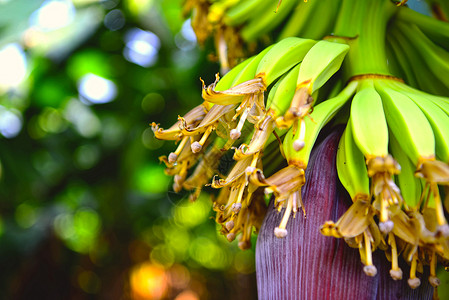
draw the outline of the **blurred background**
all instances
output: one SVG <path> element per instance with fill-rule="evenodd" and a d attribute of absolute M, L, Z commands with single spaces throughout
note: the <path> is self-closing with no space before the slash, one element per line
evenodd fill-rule
<path fill-rule="evenodd" d="M 171 192 L 171 178 L 163 174 L 164 167 L 157 158 L 172 151 L 174 144 L 155 140 L 149 124 L 153 121 L 167 128 L 192 107 L 202 102 L 200 76 L 209 84 L 220 67 L 213 60 L 212 47 L 198 48 L 189 20 L 183 18 L 181 0 L 0 0 L 0 291 L 0 299 L 225 299 L 256 299 L 254 267 L 254 248 L 243 252 L 219 234 L 213 218 L 209 196 L 205 193 L 194 203 L 189 203 L 188 194 Z"/>

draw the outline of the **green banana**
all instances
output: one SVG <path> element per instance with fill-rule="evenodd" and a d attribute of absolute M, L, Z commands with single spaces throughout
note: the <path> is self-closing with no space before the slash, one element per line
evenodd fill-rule
<path fill-rule="evenodd" d="M 408 96 L 391 88 L 381 80 L 376 80 L 375 85 L 376 89 L 381 96 L 384 107 L 386 113 L 388 126 L 395 136 L 401 136 L 404 151 L 417 167 L 423 159 L 433 159 L 435 156 L 435 140 L 432 128 L 423 112 Z"/>
<path fill-rule="evenodd" d="M 306 22 L 307 26 L 302 26 L 301 31 L 296 35 L 306 38 L 317 39 L 321 39 L 326 36 L 331 35 L 333 31 L 341 3 L 341 0 L 310 0 L 306 2 L 304 6 L 308 5 L 308 2 L 316 3 L 309 14 L 309 17 Z M 319 16 L 319 21 L 317 20 L 317 16 Z"/>
<path fill-rule="evenodd" d="M 216 91 L 223 91 L 230 88 L 235 80 L 236 76 L 238 76 L 242 70 L 256 58 L 256 55 L 245 60 L 233 68 L 220 79 L 216 85 L 215 88 Z"/>
<path fill-rule="evenodd" d="M 340 67 L 346 54 L 349 50 L 349 46 L 344 44 L 325 41 L 319 41 L 308 51 L 303 60 L 299 71 L 297 83 L 298 87 L 296 88 L 307 87 L 309 95 L 311 95 L 321 87 Z"/>
<path fill-rule="evenodd" d="M 369 187 L 369 179 L 364 157 L 363 155 L 356 145 L 353 138 L 351 125 L 349 122 L 340 139 L 336 162 L 338 176 L 341 182 L 353 200 L 359 197 L 365 197 L 369 199 L 370 192 Z"/>
<path fill-rule="evenodd" d="M 226 11 L 224 18 L 224 23 L 229 26 L 237 26 L 242 24 L 248 20 L 255 13 L 262 13 L 268 9 L 268 5 L 271 4 L 270 1 L 262 0 L 246 0 L 244 1 L 240 1 L 235 5 Z"/>
<path fill-rule="evenodd" d="M 417 87 L 419 86 L 418 81 L 415 75 L 413 68 L 408 59 L 406 55 L 404 55 L 405 51 L 406 51 L 398 41 L 392 34 L 387 34 L 387 51 L 387 55 L 390 63 L 390 71 L 397 76 L 405 80 L 410 86 Z"/>
<path fill-rule="evenodd" d="M 398 12 L 396 16 L 398 21 L 402 21 L 408 25 L 413 24 L 419 27 L 432 41 L 448 50 L 449 48 L 449 23 L 436 19 L 415 11 L 412 9 L 406 7 L 402 7 Z"/>
<path fill-rule="evenodd" d="M 301 66 L 301 64 L 298 64 L 292 69 L 287 73 L 280 78 L 269 92 L 267 102 L 267 109 L 274 119 L 284 114 L 290 106 L 292 100 L 296 91 L 298 74 Z"/>
<path fill-rule="evenodd" d="M 256 72 L 256 76 L 262 79 L 265 86 L 268 87 L 275 80 L 294 66 L 302 61 L 306 54 L 316 42 L 316 41 L 308 39 L 303 39 L 294 37 L 290 37 L 282 40 L 275 44 L 264 56 L 258 66 Z"/>
<path fill-rule="evenodd" d="M 393 156 L 401 167 L 401 172 L 397 175 L 399 188 L 400 188 L 402 197 L 406 205 L 411 208 L 418 209 L 419 200 L 421 196 L 422 190 L 421 183 L 419 179 L 414 176 L 415 167 L 412 162 L 407 156 L 404 152 L 399 143 L 395 137 L 394 134 L 390 134 L 390 150 Z"/>
<path fill-rule="evenodd" d="M 278 128 L 289 128 L 295 119 L 302 118 L 307 114 L 314 101 L 313 93 L 316 99 L 317 90 L 335 73 L 340 66 L 343 59 L 349 47 L 346 45 L 323 41 L 318 41 L 306 54 L 303 61 L 292 69 L 276 83 L 274 88 L 269 93 L 267 102 L 269 114 L 275 119 Z"/>
<path fill-rule="evenodd" d="M 449 72 L 449 53 L 443 49 L 436 45 L 428 38 L 422 32 L 416 25 L 412 24 L 404 24 L 397 22 L 395 24 L 400 32 L 404 35 L 404 38 L 419 44 L 419 47 L 415 47 L 416 51 L 422 58 L 425 62 L 426 65 L 439 80 L 449 89 L 449 76 L 441 76 L 441 74 L 445 74 Z"/>
<path fill-rule="evenodd" d="M 241 35 L 244 40 L 250 42 L 255 40 L 265 33 L 271 31 L 283 21 L 288 15 L 291 11 L 293 7 L 297 4 L 297 0 L 283 0 L 276 13 L 274 3 L 270 1 L 265 1 L 273 5 L 273 9 L 268 8 L 260 14 L 257 14 L 253 12 L 250 13 L 251 16 L 255 16 L 241 29 Z"/>
<path fill-rule="evenodd" d="M 249 80 L 254 79 L 255 75 L 256 75 L 256 71 L 260 62 L 268 51 L 274 46 L 270 45 L 254 57 L 251 62 L 246 65 L 235 77 L 233 83 L 232 81 L 232 86 L 235 86 L 239 84 Z"/>
<path fill-rule="evenodd" d="M 405 56 L 406 60 L 405 64 L 408 64 L 412 71 L 416 80 L 417 85 L 415 87 L 427 92 L 434 94 L 443 95 L 449 94 L 449 88 L 440 80 L 440 76 L 436 76 L 434 72 L 427 66 L 426 57 L 420 54 L 415 46 L 413 41 L 406 37 L 402 31 L 398 27 L 396 23 L 393 23 L 389 31 L 393 39 L 402 46 L 402 51 L 396 54 L 397 57 L 401 56 Z M 413 64 L 408 63 L 413 60 Z"/>
<path fill-rule="evenodd" d="M 350 120 L 353 136 L 354 139 L 358 147 L 367 159 L 375 157 L 386 157 L 388 154 L 388 129 L 381 97 L 374 87 L 373 80 L 366 79 L 360 82 L 359 88 L 352 101 L 351 105 Z"/>
<path fill-rule="evenodd" d="M 300 32 L 308 25 L 309 19 L 313 17 L 313 8 L 318 5 L 319 5 L 320 1 L 310 0 L 306 2 L 302 1 L 298 3 L 292 14 L 287 22 L 283 27 L 278 39 L 283 39 L 288 37 L 297 36 L 304 36 Z"/>
<path fill-rule="evenodd" d="M 423 111 L 432 127 L 433 132 L 435 136 L 435 150 L 437 159 L 447 162 L 449 162 L 449 115 L 436 104 L 427 98 L 421 93 L 415 93 L 411 92 L 405 92 L 420 108 Z M 393 84 L 398 90 L 402 88 L 404 84 L 398 82 Z"/>

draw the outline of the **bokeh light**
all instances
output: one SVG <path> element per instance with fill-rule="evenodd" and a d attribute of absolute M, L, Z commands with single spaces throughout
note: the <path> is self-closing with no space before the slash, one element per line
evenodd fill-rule
<path fill-rule="evenodd" d="M 100 76 L 93 74 L 85 74 L 80 80 L 78 84 L 78 88 L 81 98 L 93 104 L 101 104 L 110 102 L 114 100 L 117 95 L 117 88 L 114 82 Z"/>
<path fill-rule="evenodd" d="M 44 31 L 49 31 L 58 29 L 66 26 L 70 24 L 73 20 L 75 16 L 76 11 L 74 6 L 72 2 L 68 0 L 48 0 L 43 3 L 41 7 L 31 15 L 30 20 L 30 25 L 35 27 L 39 30 Z"/>
<path fill-rule="evenodd" d="M 174 219 L 175 223 L 187 228 L 196 226 L 202 223 L 209 218 L 212 204 L 209 198 L 206 194 L 201 194 L 199 198 L 193 203 L 189 203 L 189 200 L 187 199 L 182 200 L 179 204 L 174 207 Z"/>
<path fill-rule="evenodd" d="M 19 44 L 13 43 L 5 46 L 0 49 L 0 96 L 3 90 L 4 91 L 18 87 L 26 77 L 27 73 L 27 59 L 24 50 Z"/>
<path fill-rule="evenodd" d="M 64 114 L 65 118 L 71 122 L 74 126 L 80 135 L 87 137 L 92 137 L 96 135 L 100 132 L 101 128 L 101 123 L 98 117 L 94 114 L 90 108 L 77 99 L 71 99 L 66 105 L 64 109 Z"/>
<path fill-rule="evenodd" d="M 158 52 L 161 46 L 160 39 L 154 33 L 137 28 L 133 28 L 128 31 L 125 37 L 126 46 L 123 51 L 124 58 L 129 61 L 143 67 L 149 67 L 155 64 L 158 58 Z"/>
<path fill-rule="evenodd" d="M 104 23 L 105 27 L 112 31 L 116 31 L 119 30 L 124 27 L 124 26 L 126 22 L 124 15 L 122 11 L 118 9 L 114 9 L 107 13 L 104 19 Z"/>
<path fill-rule="evenodd" d="M 178 48 L 184 51 L 188 51 L 193 49 L 198 46 L 197 45 L 197 41 L 196 36 L 191 26 L 191 20 L 189 19 L 183 23 L 181 30 L 175 37 L 175 43 Z"/>
<path fill-rule="evenodd" d="M 167 293 L 168 287 L 168 280 L 167 275 L 163 267 L 149 262 L 146 262 L 134 267 L 131 271 L 130 275 L 130 279 L 131 295 L 133 299 L 138 300 L 142 300 L 161 299 Z"/>
<path fill-rule="evenodd" d="M 101 227 L 101 221 L 97 212 L 89 208 L 80 208 L 74 213 L 65 213 L 58 215 L 55 219 L 53 224 L 56 234 L 61 238 L 62 238 L 68 247 L 73 250 L 80 253 L 88 253 L 95 244 Z"/>
<path fill-rule="evenodd" d="M 20 132 L 22 128 L 23 125 L 20 113 L 17 111 L 13 109 L 9 110 L 4 107 L 0 105 L 0 132 L 4 137 L 9 138 L 13 138 L 17 136 Z"/>

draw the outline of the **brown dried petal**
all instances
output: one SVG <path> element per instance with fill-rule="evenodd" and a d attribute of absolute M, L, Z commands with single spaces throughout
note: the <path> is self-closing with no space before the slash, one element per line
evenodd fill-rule
<path fill-rule="evenodd" d="M 195 126 L 190 125 L 184 118 L 180 118 L 180 126 L 182 134 L 185 135 L 190 136 L 199 134 L 207 130 L 207 128 L 216 124 L 220 118 L 234 110 L 236 105 L 213 105 L 211 108 L 203 118 L 199 124 L 195 124 Z"/>
<path fill-rule="evenodd" d="M 368 227 L 371 222 L 373 222 L 373 218 L 374 212 L 369 202 L 363 199 L 359 199 L 353 203 L 350 207 L 337 222 L 337 229 L 340 234 L 344 237 L 354 237 L 363 233 Z"/>
<path fill-rule="evenodd" d="M 181 134 L 181 129 L 180 127 L 183 121 L 185 127 L 198 125 L 205 116 L 207 111 L 205 106 L 202 104 L 197 106 L 188 112 L 185 116 L 181 118 L 184 121 L 179 120 L 173 125 L 169 128 L 165 130 L 154 123 L 152 123 L 152 129 L 154 132 L 156 138 L 166 140 L 176 140 L 180 138 Z"/>
<path fill-rule="evenodd" d="M 391 219 L 393 221 L 394 225 L 392 232 L 398 237 L 408 243 L 412 245 L 417 245 L 419 240 L 419 230 L 416 223 L 411 220 L 403 211 L 399 211 L 396 215 L 392 216 Z"/>
<path fill-rule="evenodd" d="M 214 188 L 220 188 L 231 184 L 245 174 L 246 168 L 251 165 L 252 157 L 245 157 L 247 158 L 237 161 L 237 162 L 234 166 L 231 171 L 228 175 L 225 180 L 221 179 L 217 180 L 214 179 L 211 186 Z"/>
<path fill-rule="evenodd" d="M 267 116 L 260 125 L 261 126 L 256 126 L 255 131 L 250 142 L 248 146 L 239 147 L 236 151 L 233 158 L 236 160 L 239 160 L 243 158 L 254 154 L 262 150 L 270 137 L 275 127 L 275 124 L 271 117 Z"/>
<path fill-rule="evenodd" d="M 436 160 L 426 160 L 420 165 L 415 173 L 416 176 L 421 177 L 425 179 L 430 182 L 446 185 L 449 185 L 449 164 Z"/>
<path fill-rule="evenodd" d="M 215 87 L 218 82 L 219 78 L 217 73 L 215 82 L 206 87 L 203 81 L 203 85 L 202 96 L 204 100 L 213 103 L 222 105 L 235 104 L 242 102 L 244 97 L 250 95 L 261 93 L 266 89 L 261 78 L 256 78 L 242 83 L 236 86 L 224 91 L 216 91 Z"/>

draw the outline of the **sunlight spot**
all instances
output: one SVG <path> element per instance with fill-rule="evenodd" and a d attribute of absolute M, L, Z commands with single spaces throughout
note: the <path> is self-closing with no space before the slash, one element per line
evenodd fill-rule
<path fill-rule="evenodd" d="M 94 74 L 89 73 L 83 76 L 80 80 L 78 85 L 78 89 L 80 94 L 83 98 L 83 100 L 86 100 L 91 103 L 96 104 L 100 104 L 107 103 L 113 101 L 117 94 L 117 89 L 115 83 L 110 80 L 104 78 Z"/>
<path fill-rule="evenodd" d="M 9 138 L 13 138 L 17 136 L 20 132 L 22 128 L 22 121 L 20 117 L 20 113 L 18 111 L 17 113 L 7 109 L 0 105 L 0 132 L 4 137 Z"/>
<path fill-rule="evenodd" d="M 27 60 L 24 51 L 20 45 L 13 43 L 15 44 L 9 44 L 0 49 L 0 90 L 7 90 L 12 88 L 16 88 L 25 78 L 27 74 Z"/>
<path fill-rule="evenodd" d="M 125 40 L 126 46 L 123 52 L 124 57 L 129 61 L 143 67 L 147 67 L 151 66 L 155 64 L 158 58 L 158 53 L 160 46 L 160 40 L 154 33 L 136 28 L 133 28 L 126 33 Z"/>
<path fill-rule="evenodd" d="M 76 12 L 74 6 L 72 2 L 67 0 L 49 0 L 44 2 L 40 8 L 31 15 L 30 20 L 31 26 L 35 26 L 43 31 L 49 31 L 61 28 L 66 26 L 70 24 L 73 20 Z"/>

